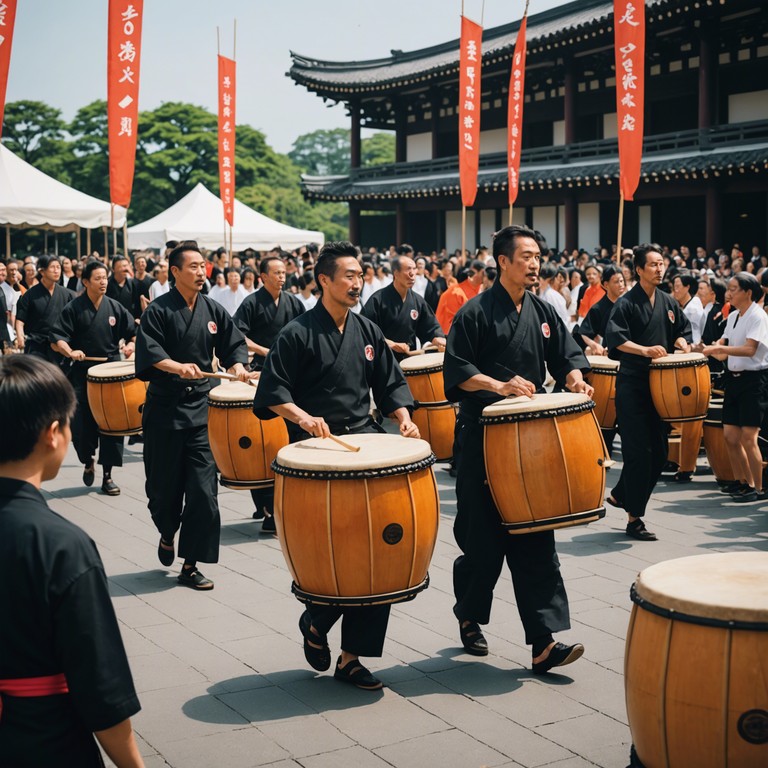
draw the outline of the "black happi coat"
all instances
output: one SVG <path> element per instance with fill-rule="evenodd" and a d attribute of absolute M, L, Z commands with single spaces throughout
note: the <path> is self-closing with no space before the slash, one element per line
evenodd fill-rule
<path fill-rule="evenodd" d="M 367 318 L 348 312 L 343 335 L 320 300 L 314 308 L 287 325 L 277 338 L 267 357 L 254 401 L 254 412 L 259 419 L 270 419 L 277 415 L 268 407 L 292 402 L 313 416 L 323 417 L 333 430 L 344 431 L 345 426 L 355 427 L 369 418 L 371 388 L 377 405 L 386 415 L 401 407 L 413 408 L 413 400 L 404 377 L 379 328 Z"/>
<path fill-rule="evenodd" d="M 604 339 L 604 345 L 608 347 L 610 358 L 620 360 L 620 376 L 637 376 L 647 378 L 652 359 L 620 351 L 616 348 L 628 341 L 645 346 L 661 345 L 671 354 L 674 350 L 674 342 L 682 336 L 690 343 L 692 339 L 690 323 L 675 299 L 656 288 L 653 308 L 647 295 L 638 282 L 632 289 L 617 300 L 610 315 Z"/>
<path fill-rule="evenodd" d="M 142 421 L 167 429 L 197 427 L 207 423 L 207 393 L 211 387 L 210 379 L 190 380 L 154 368 L 155 363 L 168 359 L 183 363 L 195 363 L 203 371 L 212 371 L 213 350 L 224 368 L 229 368 L 237 363 L 247 364 L 247 350 L 245 340 L 224 308 L 204 295 L 198 295 L 193 310 L 188 309 L 186 301 L 176 288 L 152 301 L 143 316 L 137 337 L 135 360 L 137 378 L 150 383 Z"/>
<path fill-rule="evenodd" d="M 234 321 L 238 328 L 253 342 L 270 349 L 281 330 L 291 321 L 305 312 L 304 306 L 300 300 L 288 291 L 281 291 L 277 305 L 269 292 L 263 287 L 245 298 L 234 314 Z M 257 371 L 264 366 L 264 358 L 258 355 L 254 355 L 252 368 Z"/>
<path fill-rule="evenodd" d="M 0 591 L 0 679 L 30 678 L 64 673 L 70 693 L 30 698 L 3 696 L 3 710 L 0 725 L 0 766 L 103 766 L 92 732 L 109 728 L 136 714 L 140 708 L 111 600 L 103 567 L 94 543 L 82 530 L 49 509 L 40 491 L 26 482 L 0 477 L 0 579 L 8 587 Z"/>
<path fill-rule="evenodd" d="M 4 342 L 10 344 L 10 336 L 7 327 L 8 309 L 4 292 L 0 287 L 0 348 Z"/>
<path fill-rule="evenodd" d="M 122 305 L 104 295 L 97 311 L 85 292 L 66 306 L 51 330 L 49 337 L 51 344 L 63 339 L 73 350 L 81 350 L 89 357 L 107 357 L 109 362 L 120 360 L 119 347 L 120 340 L 130 341 L 136 336 L 137 328 L 133 317 Z M 71 366 L 69 377 L 74 383 L 85 379 L 87 370 L 97 363 L 87 361 L 75 362 Z"/>
<path fill-rule="evenodd" d="M 608 322 L 614 303 L 606 295 L 591 307 L 578 330 L 579 333 L 593 340 L 597 337 L 600 337 L 604 345 Z"/>
<path fill-rule="evenodd" d="M 140 297 L 142 292 L 141 283 L 133 278 L 128 277 L 122 287 L 117 282 L 113 276 L 108 280 L 107 287 L 107 296 L 117 301 L 132 314 L 136 320 L 142 315 Z"/>
<path fill-rule="evenodd" d="M 576 369 L 588 370 L 587 360 L 567 330 L 553 307 L 526 290 L 519 315 L 507 290 L 497 280 L 490 289 L 481 293 L 461 307 L 455 317 L 449 334 L 443 372 L 447 400 L 461 403 L 463 412 L 478 418 L 484 407 L 504 398 L 489 391 L 466 392 L 458 386 L 476 374 L 484 374 L 501 381 L 507 381 L 518 375 L 530 381 L 539 389 L 544 385 L 547 369 L 556 380 L 563 380 L 570 371 Z"/>
<path fill-rule="evenodd" d="M 406 342 L 410 349 L 415 349 L 417 337 L 423 344 L 437 337 L 443 337 L 444 333 L 436 318 L 435 313 L 422 296 L 409 289 L 403 301 L 392 283 L 371 295 L 362 310 L 362 314 L 378 325 L 386 339 L 396 342 Z M 400 359 L 404 355 L 395 355 Z"/>
<path fill-rule="evenodd" d="M 39 345 L 48 346 L 48 340 L 51 330 L 66 305 L 77 297 L 74 292 L 55 283 L 53 293 L 49 293 L 42 283 L 38 283 L 20 297 L 17 306 L 16 319 L 24 322 L 24 334 L 27 341 Z"/>

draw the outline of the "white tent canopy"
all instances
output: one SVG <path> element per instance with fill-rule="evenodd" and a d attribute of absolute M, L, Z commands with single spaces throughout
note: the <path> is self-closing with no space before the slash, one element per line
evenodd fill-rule
<path fill-rule="evenodd" d="M 5 146 L 0 143 L 0 225 L 49 228 L 61 231 L 74 229 L 78 226 L 91 229 L 106 226 L 122 227 L 126 218 L 126 210 L 119 206 L 115 207 L 113 223 L 110 203 L 98 199 L 78 191 L 50 177 L 18 157 Z"/>
<path fill-rule="evenodd" d="M 223 245 L 229 247 L 229 233 L 225 242 L 223 210 L 222 201 L 199 182 L 186 196 L 158 215 L 144 222 L 128 228 L 129 246 L 133 248 L 149 248 L 162 249 L 168 240 L 196 240 L 201 247 L 213 249 Z M 271 219 L 236 200 L 234 207 L 234 226 L 232 230 L 232 250 L 240 251 L 250 247 L 256 250 L 268 250 L 276 246 L 290 250 L 311 242 L 324 243 L 324 236 L 321 232 L 294 228 Z"/>

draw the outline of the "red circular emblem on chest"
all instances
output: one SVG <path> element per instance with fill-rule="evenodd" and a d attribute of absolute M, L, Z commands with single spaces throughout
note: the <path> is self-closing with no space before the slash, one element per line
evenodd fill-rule
<path fill-rule="evenodd" d="M 410 311 L 410 316 L 413 321 L 417 320 L 419 316 L 419 312 L 414 309 Z"/>
<path fill-rule="evenodd" d="M 113 327 L 116 325 L 116 319 L 114 316 L 110 316 L 108 320 L 109 325 Z"/>
<path fill-rule="evenodd" d="M 366 345 L 366 346 L 364 350 L 365 356 L 368 361 L 373 361 L 374 357 L 374 350 L 372 345 Z"/>
<path fill-rule="evenodd" d="M 669 309 L 668 314 L 669 321 L 673 323 L 675 319 L 675 316 L 673 311 Z"/>
<path fill-rule="evenodd" d="M 215 322 L 212 321 L 207 324 L 208 331 L 212 334 L 216 334 L 217 332 L 217 326 Z"/>
<path fill-rule="evenodd" d="M 551 333 L 549 324 L 545 322 L 546 323 L 542 323 L 541 327 L 542 333 L 545 338 L 550 338 Z"/>

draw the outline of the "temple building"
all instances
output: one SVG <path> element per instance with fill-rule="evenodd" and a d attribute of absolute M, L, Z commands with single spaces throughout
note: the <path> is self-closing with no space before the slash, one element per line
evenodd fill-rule
<path fill-rule="evenodd" d="M 641 180 L 634 202 L 625 203 L 624 244 L 652 240 L 671 245 L 705 246 L 709 251 L 739 243 L 743 251 L 768 245 L 768 2 L 764 0 L 646 0 L 645 140 Z M 458 169 L 458 115 L 459 39 L 411 52 L 393 51 L 389 58 L 351 62 L 329 62 L 292 53 L 291 79 L 327 101 L 345 104 L 351 119 L 351 155 L 348 175 L 302 178 L 307 199 L 348 202 L 350 239 L 360 244 L 381 246 L 409 242 L 424 252 L 461 247 L 461 215 Z M 528 18 L 524 121 L 520 189 L 513 220 L 541 229 L 554 249 L 607 246 L 616 242 L 619 199 L 613 4 L 610 0 L 577 0 Z M 511 61 L 520 21 L 483 31 L 480 185 L 475 205 L 467 214 L 467 248 L 490 243 L 491 234 L 507 222 L 507 103 Z M 361 128 L 395 131 L 396 163 L 361 168 Z"/>

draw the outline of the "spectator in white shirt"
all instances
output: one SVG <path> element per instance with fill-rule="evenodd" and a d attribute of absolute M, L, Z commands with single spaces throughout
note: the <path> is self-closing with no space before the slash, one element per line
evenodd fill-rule
<path fill-rule="evenodd" d="M 313 271 L 306 271 L 298 279 L 298 292 L 297 296 L 304 306 L 306 311 L 311 309 L 317 304 L 317 299 L 313 292 L 317 289 Z"/>
<path fill-rule="evenodd" d="M 698 297 L 699 281 L 691 274 L 687 272 L 681 272 L 674 277 L 672 287 L 673 296 L 681 307 L 683 312 L 690 321 L 693 345 L 700 343 L 702 334 L 706 320 L 706 315 L 701 301 Z"/>
<path fill-rule="evenodd" d="M 226 286 L 215 292 L 213 291 L 209 294 L 210 298 L 222 305 L 230 316 L 233 316 L 245 298 L 249 295 L 241 285 L 240 271 L 233 267 L 226 269 L 224 274 L 226 281 Z"/>
<path fill-rule="evenodd" d="M 157 279 L 150 285 L 149 292 L 149 300 L 151 301 L 170 291 L 170 284 L 168 278 L 168 262 L 162 259 L 153 270 L 153 274 Z"/>
<path fill-rule="evenodd" d="M 361 306 L 365 304 L 371 295 L 383 287 L 381 282 L 376 276 L 375 270 L 372 264 L 364 262 L 362 266 L 363 272 L 363 281 L 359 303 Z"/>
<path fill-rule="evenodd" d="M 560 291 L 566 281 L 566 272 L 564 268 L 560 268 L 550 262 L 547 262 L 541 265 L 539 274 L 540 282 L 539 296 L 544 301 L 551 304 L 555 309 L 565 325 L 569 328 L 569 318 L 566 300 Z"/>
<path fill-rule="evenodd" d="M 254 293 L 258 288 L 258 277 L 256 271 L 251 267 L 245 267 L 242 272 L 241 277 L 241 285 L 248 295 Z"/>
<path fill-rule="evenodd" d="M 429 280 L 425 273 L 426 261 L 423 257 L 420 257 L 415 260 L 416 268 L 416 275 L 414 284 L 412 290 L 425 298 L 425 296 Z"/>

